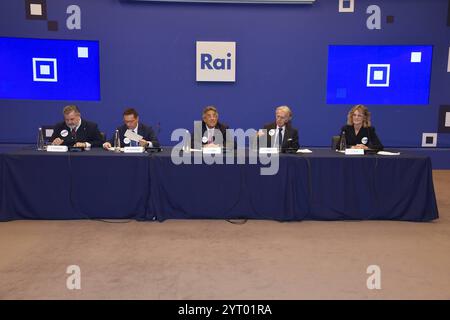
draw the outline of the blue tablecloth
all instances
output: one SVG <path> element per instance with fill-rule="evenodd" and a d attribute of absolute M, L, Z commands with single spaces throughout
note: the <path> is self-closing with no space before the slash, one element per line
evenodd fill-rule
<path fill-rule="evenodd" d="M 329 150 L 317 149 L 311 154 L 282 154 L 277 175 L 265 176 L 260 174 L 260 164 L 247 164 L 221 165 L 217 164 L 175 165 L 171 160 L 169 148 L 160 153 L 140 154 L 118 154 L 101 150 L 61 154 L 41 152 L 28 149 L 0 153 L 0 220 L 33 219 L 131 218 L 139 220 L 192 219 L 199 218 L 225 219 L 242 218 L 286 221 L 297 220 L 363 220 L 368 219 L 428 221 L 438 218 L 438 214 L 432 178 L 430 157 L 408 154 L 392 157 L 374 155 L 358 156 L 347 156 Z"/>
<path fill-rule="evenodd" d="M 372 219 L 395 220 L 428 221 L 438 218 L 438 213 L 432 177 L 431 160 L 427 157 L 408 154 L 393 157 L 372 155 L 373 156 L 347 156 L 340 154 L 322 154 L 317 152 L 311 158 L 311 181 L 312 187 L 311 218 L 329 220 L 352 219 Z"/>
<path fill-rule="evenodd" d="M 302 220 L 309 211 L 308 177 L 307 162 L 303 160 L 301 156 L 293 156 L 283 155 L 280 159 L 279 172 L 275 175 L 260 175 L 260 165 L 252 164 L 235 164 L 231 165 L 221 164 L 174 165 L 171 160 L 169 150 L 153 158 L 150 166 L 152 182 L 149 210 L 151 215 L 160 220 L 175 218 L 181 218 L 185 219 L 198 218 L 235 219 L 240 218 L 286 220 Z"/>
<path fill-rule="evenodd" d="M 88 152 L 68 153 L 50 153 L 26 149 L 3 153 L 3 211 L 0 220 L 23 219 L 72 219 L 95 218 L 123 218 L 146 219 L 147 206 L 150 182 L 148 156 L 141 154 L 116 154 L 94 149 Z"/>

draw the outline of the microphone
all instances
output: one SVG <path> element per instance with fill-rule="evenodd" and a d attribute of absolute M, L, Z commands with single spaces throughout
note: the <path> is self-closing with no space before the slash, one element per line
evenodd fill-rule
<path fill-rule="evenodd" d="M 292 138 L 288 138 L 287 140 L 288 144 L 288 147 L 291 148 L 291 144 L 293 139 Z"/>
<path fill-rule="evenodd" d="M 288 138 L 287 141 L 287 148 L 285 150 L 286 153 L 296 153 L 297 149 L 294 149 L 292 146 L 292 144 L 293 138 Z"/>

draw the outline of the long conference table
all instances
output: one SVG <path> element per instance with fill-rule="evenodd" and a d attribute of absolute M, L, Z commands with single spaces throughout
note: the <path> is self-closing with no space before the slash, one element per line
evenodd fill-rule
<path fill-rule="evenodd" d="M 431 159 L 426 156 L 402 153 L 398 156 L 367 155 L 361 156 L 349 156 L 326 149 L 313 149 L 311 154 L 281 154 L 279 158 L 279 169 L 276 175 L 260 175 L 261 164 L 250 164 L 248 160 L 243 164 L 173 164 L 171 157 L 171 148 L 165 148 L 160 153 L 116 153 L 99 149 L 82 152 L 53 153 L 34 150 L 31 146 L 16 149 L 0 148 L 0 221 L 23 219 L 127 219 L 146 220 L 187 219 L 267 219 L 281 221 L 320 220 L 378 220 L 429 221 L 439 218 L 432 177 Z"/>

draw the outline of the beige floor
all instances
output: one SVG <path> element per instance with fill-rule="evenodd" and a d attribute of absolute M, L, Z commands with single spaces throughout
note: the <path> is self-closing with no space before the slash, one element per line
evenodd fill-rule
<path fill-rule="evenodd" d="M 238 225 L 223 221 L 197 221 L 135 222 L 115 224 L 93 221 L 20 221 L 0 223 L 0 299 L 240 299 L 450 299 L 450 171 L 434 171 L 434 179 L 441 219 L 431 223 L 418 223 L 385 221 L 349 222 L 306 222 L 284 223 L 265 221 L 249 221 L 245 224 Z M 66 285 L 66 267 L 77 264 L 81 269 L 81 290 L 67 290 Z M 368 290 L 366 268 L 370 265 L 378 265 L 381 269 L 381 290 Z"/>

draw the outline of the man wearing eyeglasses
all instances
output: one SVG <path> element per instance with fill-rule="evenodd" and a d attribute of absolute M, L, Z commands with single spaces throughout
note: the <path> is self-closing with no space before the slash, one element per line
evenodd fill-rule
<path fill-rule="evenodd" d="M 126 146 L 140 146 L 146 148 L 159 147 L 160 144 L 152 127 L 146 125 L 140 122 L 139 121 L 139 116 L 136 110 L 132 108 L 127 108 L 123 113 L 123 120 L 124 124 L 118 128 L 119 134 L 120 145 L 125 147 Z M 125 133 L 129 130 L 142 137 L 139 141 L 135 141 L 125 136 Z M 107 149 L 111 148 L 114 143 L 114 133 L 110 140 L 103 144 L 103 148 Z"/>

